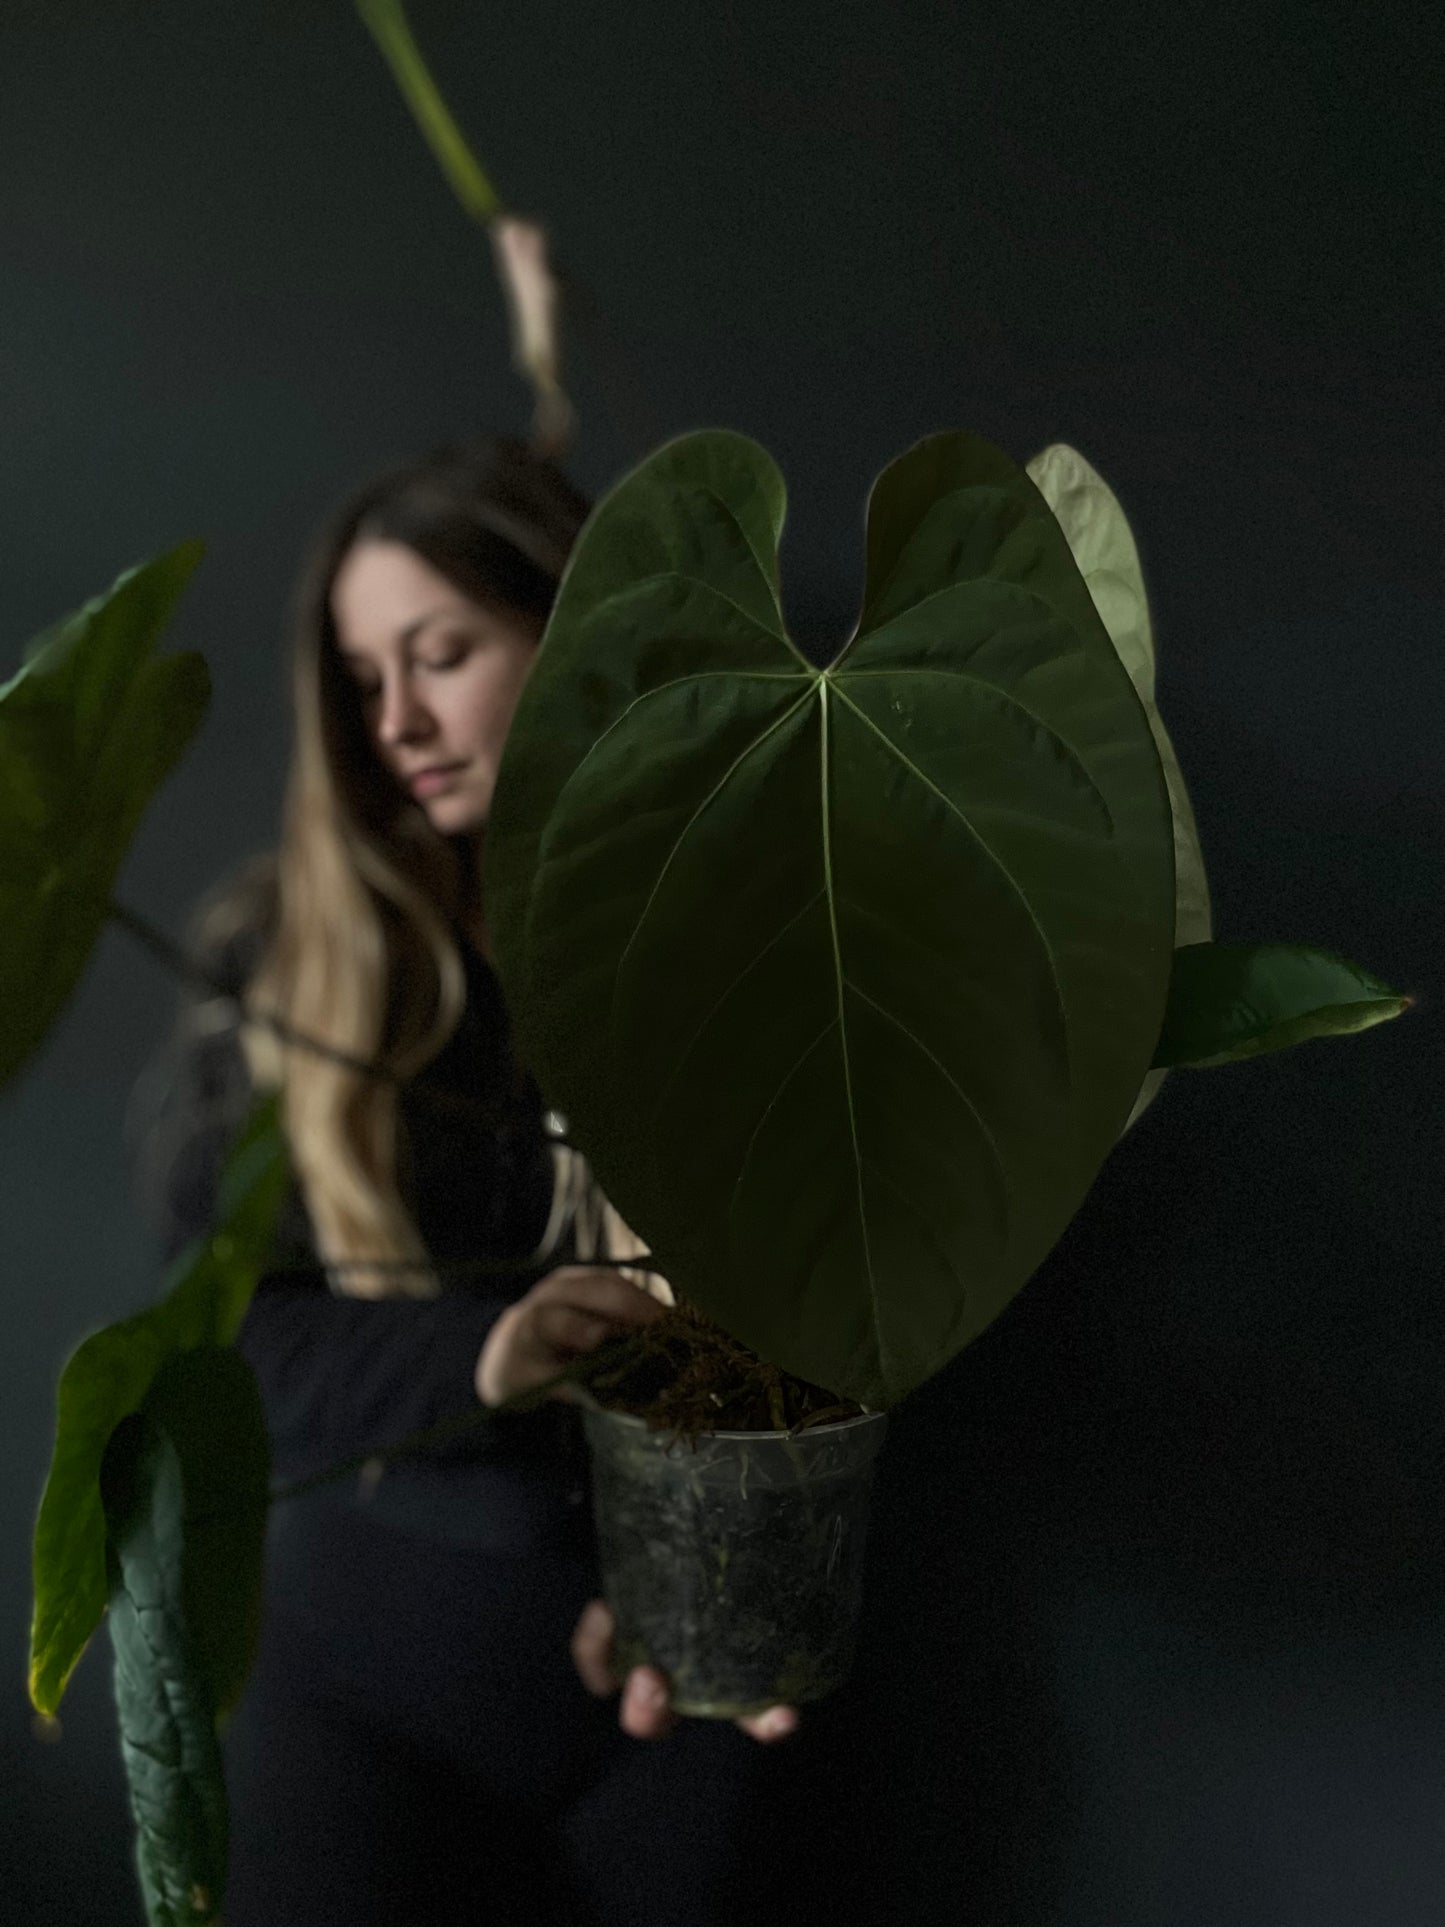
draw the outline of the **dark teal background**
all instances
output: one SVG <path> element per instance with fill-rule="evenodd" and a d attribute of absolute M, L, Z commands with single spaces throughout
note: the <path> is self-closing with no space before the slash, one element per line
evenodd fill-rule
<path fill-rule="evenodd" d="M 1173 1082 L 1108 1168 L 1065 1243 L 996 1330 L 898 1413 L 882 1481 L 864 1649 L 856 1680 L 778 1757 L 780 1919 L 1028 1927 L 1437 1927 L 1445 1883 L 1445 1328 L 1440 1117 L 1445 585 L 1441 585 L 1441 31 L 1426 4 L 947 8 L 909 0 L 744 0 L 725 9 L 654 0 L 412 0 L 417 33 L 509 202 L 549 218 L 572 293 L 579 477 L 597 489 L 665 434 L 716 423 L 757 435 L 790 480 L 784 590 L 800 636 L 821 649 L 845 638 L 862 574 L 861 502 L 882 462 L 932 428 L 976 427 L 1023 459 L 1054 438 L 1074 442 L 1114 484 L 1139 536 L 1159 634 L 1161 702 L 1193 791 L 1224 938 L 1299 938 L 1344 950 L 1420 996 L 1420 1009 L 1381 1033 Z M 291 575 L 310 526 L 357 478 L 454 431 L 525 421 L 486 245 L 449 200 L 362 28 L 341 1 L 11 0 L 0 35 L 0 674 L 28 636 L 143 557 L 197 532 L 211 544 L 176 633 L 212 662 L 217 698 L 201 742 L 152 814 L 124 878 L 125 896 L 174 928 L 208 882 L 272 836 L 287 742 L 280 649 Z M 0 1116 L 0 1283 L 6 1309 L 0 1520 L 0 1921 L 20 1927 L 107 1927 L 136 1917 L 103 1641 L 77 1674 L 58 1747 L 33 1739 L 24 1694 L 28 1544 L 61 1360 L 82 1333 L 152 1294 L 156 1267 L 128 1186 L 122 1140 L 129 1089 L 166 1026 L 169 986 L 108 937 L 73 1011 Z"/>

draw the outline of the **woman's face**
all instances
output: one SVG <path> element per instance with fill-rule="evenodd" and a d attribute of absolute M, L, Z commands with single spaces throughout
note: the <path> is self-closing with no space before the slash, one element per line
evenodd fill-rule
<path fill-rule="evenodd" d="M 488 816 L 502 751 L 520 693 L 534 658 L 540 628 L 478 605 L 403 543 L 366 539 L 348 550 L 334 578 L 330 602 L 342 662 L 358 682 L 368 731 L 383 763 L 424 810 L 436 830 L 449 835 L 480 832 Z"/>

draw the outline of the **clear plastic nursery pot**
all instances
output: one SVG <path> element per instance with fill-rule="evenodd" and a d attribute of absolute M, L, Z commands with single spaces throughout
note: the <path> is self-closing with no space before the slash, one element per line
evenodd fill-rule
<path fill-rule="evenodd" d="M 583 1417 L 593 1465 L 593 1498 L 605 1594 L 615 1616 L 618 1672 L 644 1662 L 660 1668 L 670 1680 L 672 1706 L 685 1715 L 723 1718 L 820 1698 L 843 1682 L 853 1659 L 874 1464 L 887 1425 L 884 1413 L 872 1413 L 794 1433 L 733 1431 L 703 1434 L 693 1446 L 630 1415 L 588 1406 Z"/>

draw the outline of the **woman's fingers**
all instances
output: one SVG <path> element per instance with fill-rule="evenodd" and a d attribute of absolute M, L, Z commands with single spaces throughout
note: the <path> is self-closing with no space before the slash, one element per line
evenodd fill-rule
<path fill-rule="evenodd" d="M 763 1743 L 772 1743 L 787 1737 L 797 1729 L 798 1717 L 796 1710 L 789 1706 L 779 1705 L 768 1709 L 760 1714 L 738 1719 L 736 1724 L 753 1738 Z"/>
<path fill-rule="evenodd" d="M 580 1616 L 571 1641 L 572 1658 L 584 1687 L 597 1698 L 608 1697 L 619 1689 L 613 1665 L 614 1616 L 605 1601 L 599 1598 L 588 1603 Z M 623 1688 L 618 1722 L 631 1737 L 646 1739 L 664 1738 L 676 1728 L 678 1717 L 670 1708 L 666 1677 L 656 1668 L 641 1665 L 631 1670 Z M 799 1722 L 796 1708 L 779 1705 L 735 1722 L 742 1730 L 761 1743 L 774 1743 L 795 1731 Z"/>
<path fill-rule="evenodd" d="M 624 1686 L 619 1716 L 622 1729 L 632 1737 L 640 1739 L 657 1739 L 667 1737 L 677 1726 L 677 1715 L 670 1710 L 667 1684 L 663 1675 L 655 1668 L 640 1665 L 631 1671 Z"/>
<path fill-rule="evenodd" d="M 653 1322 L 663 1314 L 664 1307 L 637 1285 L 619 1276 L 615 1270 L 587 1267 L 565 1267 L 549 1274 L 528 1295 L 538 1305 L 559 1305 L 617 1322 L 640 1326 Z"/>
<path fill-rule="evenodd" d="M 664 1308 L 640 1289 L 610 1272 L 580 1268 L 567 1268 L 551 1275 L 535 1288 L 529 1305 L 527 1338 L 537 1366 L 538 1382 L 556 1373 L 572 1359 L 593 1350 L 624 1331 L 640 1329 L 662 1315 Z M 553 1396 L 567 1402 L 584 1402 L 585 1395 L 567 1383 L 554 1389 Z"/>
<path fill-rule="evenodd" d="M 591 1351 L 605 1339 L 614 1328 L 614 1321 L 562 1304 L 546 1304 L 537 1306 L 534 1329 L 542 1352 L 546 1354 Z"/>
<path fill-rule="evenodd" d="M 615 1271 L 594 1267 L 563 1267 L 549 1274 L 500 1316 L 482 1351 L 476 1370 L 477 1393 L 484 1404 L 495 1405 L 547 1382 L 579 1354 L 594 1350 L 618 1330 L 639 1329 L 664 1315 L 664 1307 L 637 1286 L 618 1276 Z M 569 1387 L 557 1387 L 554 1396 L 576 1400 L 580 1396 Z"/>
<path fill-rule="evenodd" d="M 580 1616 L 571 1641 L 571 1653 L 580 1678 L 587 1691 L 597 1697 L 607 1697 L 618 1690 L 618 1682 L 612 1671 L 611 1653 L 614 1624 L 613 1615 L 604 1600 L 590 1601 Z"/>
<path fill-rule="evenodd" d="M 615 1624 L 611 1610 L 602 1599 L 590 1601 L 579 1618 L 571 1640 L 572 1657 L 584 1687 L 596 1697 L 607 1697 L 618 1691 L 619 1682 L 613 1670 L 613 1639 Z M 663 1675 L 653 1667 L 636 1667 L 629 1673 L 622 1694 L 618 1720 L 624 1731 L 638 1739 L 658 1739 L 670 1734 L 678 1720 L 669 1708 L 667 1685 Z"/>

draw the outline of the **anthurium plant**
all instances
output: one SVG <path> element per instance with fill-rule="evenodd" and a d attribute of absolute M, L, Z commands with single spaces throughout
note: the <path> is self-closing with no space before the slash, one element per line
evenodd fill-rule
<path fill-rule="evenodd" d="M 787 636 L 778 593 L 783 480 L 764 450 L 742 436 L 708 431 L 669 443 L 612 490 L 584 531 L 509 738 L 488 838 L 488 910 L 524 1053 L 592 1159 L 604 1187 L 672 1281 L 728 1331 L 789 1372 L 876 1408 L 894 1403 L 933 1374 L 994 1318 L 1059 1238 L 1159 1068 L 1217 1061 L 1396 1014 L 1405 1001 L 1347 963 L 1278 946 L 1229 950 L 1175 941 L 1207 930 L 1207 900 L 1184 783 L 1152 702 L 1152 652 L 1134 548 L 1113 499 L 1072 450 L 1049 450 L 1034 464 L 1043 486 L 977 435 L 930 436 L 884 469 L 868 503 L 864 606 L 856 633 L 831 666 L 817 669 Z"/>
<path fill-rule="evenodd" d="M 1170 1067 L 1220 1063 L 1394 1017 L 1410 1000 L 1333 954 L 1288 945 L 1216 945 L 1188 797 L 1153 698 L 1153 646 L 1136 553 L 1118 502 L 1078 454 L 1054 447 L 1023 469 L 977 435 L 934 435 L 889 464 L 869 499 L 865 603 L 856 634 L 831 666 L 816 668 L 787 636 L 778 590 L 784 483 L 766 452 L 744 436 L 709 430 L 667 444 L 618 484 L 595 510 L 575 552 L 508 742 L 488 837 L 487 907 L 524 1055 L 613 1200 L 687 1302 L 771 1365 L 875 1409 L 893 1404 L 938 1371 L 1018 1292 L 1079 1208 L 1100 1166 Z M 233 1341 L 266 1252 L 288 1165 L 274 1111 L 263 1108 L 231 1158 L 218 1228 L 178 1260 L 160 1302 L 85 1339 L 59 1381 L 56 1447 L 36 1530 L 31 1697 L 49 1715 L 108 1606 L 144 1899 L 156 1925 L 216 1919 L 225 1878 L 225 1812 L 214 1730 L 242 1687 L 256 1630 L 268 1462 L 258 1394 Z M 193 543 L 143 566 L 34 643 L 0 697 L 0 1082 L 16 1078 L 64 1007 L 109 914 L 116 874 L 152 792 L 182 754 L 207 700 L 200 658 L 158 653 L 160 635 L 200 552 Z"/>

